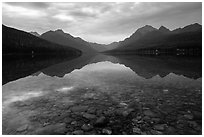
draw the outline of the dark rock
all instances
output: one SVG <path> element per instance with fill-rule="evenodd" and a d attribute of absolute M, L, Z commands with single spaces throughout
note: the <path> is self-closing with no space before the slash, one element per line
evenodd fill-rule
<path fill-rule="evenodd" d="M 71 125 L 77 125 L 77 121 L 73 121 L 72 120 Z"/>
<path fill-rule="evenodd" d="M 196 123 L 198 122 L 192 121 L 188 121 L 189 126 L 198 131 L 200 131 L 202 128 Z"/>
<path fill-rule="evenodd" d="M 153 130 L 149 131 L 154 135 L 163 135 L 163 133 L 159 131 Z"/>
<path fill-rule="evenodd" d="M 195 119 L 200 120 L 202 119 L 202 112 L 197 111 L 193 111 L 193 115 Z"/>
<path fill-rule="evenodd" d="M 143 116 L 143 120 L 148 121 L 152 120 L 151 119 L 149 116 L 145 116 L 144 118 Z"/>
<path fill-rule="evenodd" d="M 86 111 L 89 113 L 94 114 L 96 111 L 97 110 L 93 107 L 91 107 Z"/>
<path fill-rule="evenodd" d="M 122 114 L 125 118 L 126 117 L 133 111 L 135 110 L 133 109 L 128 109 L 124 111 L 123 110 Z"/>
<path fill-rule="evenodd" d="M 84 131 L 82 130 L 76 130 L 72 132 L 72 134 L 77 135 L 83 135 L 84 133 Z"/>
<path fill-rule="evenodd" d="M 176 134 L 176 129 L 173 127 L 169 126 L 168 128 L 167 126 L 166 133 L 169 135 L 176 135 L 177 133 Z"/>
<path fill-rule="evenodd" d="M 83 129 L 85 131 L 89 131 L 94 128 L 93 127 L 93 126 L 89 124 L 85 124 L 80 128 Z"/>
<path fill-rule="evenodd" d="M 158 123 L 162 120 L 159 118 L 152 118 L 151 120 L 155 123 Z"/>
<path fill-rule="evenodd" d="M 88 106 L 73 106 L 71 109 L 70 107 L 71 111 L 76 112 L 83 112 L 87 110 L 88 108 Z"/>
<path fill-rule="evenodd" d="M 70 123 L 71 123 L 73 119 L 71 118 L 66 118 L 65 117 L 64 122 L 69 124 Z"/>
<path fill-rule="evenodd" d="M 84 117 L 88 119 L 95 119 L 96 117 L 97 116 L 92 114 L 86 113 L 84 113 L 83 116 Z"/>
<path fill-rule="evenodd" d="M 98 118 L 95 123 L 96 126 L 101 126 L 106 124 L 107 122 L 106 118 L 103 116 L 102 116 Z"/>
<path fill-rule="evenodd" d="M 83 133 L 86 135 L 97 135 L 97 132 L 94 130 L 91 131 Z"/>
<path fill-rule="evenodd" d="M 159 125 L 155 125 L 154 128 L 154 129 L 159 130 L 161 131 L 165 129 L 166 125 L 167 124 L 157 124 Z"/>
<path fill-rule="evenodd" d="M 103 111 L 101 110 L 97 110 L 96 113 L 98 116 L 102 115 Z"/>
<path fill-rule="evenodd" d="M 152 117 L 155 117 L 157 115 L 150 110 L 146 110 L 142 113 L 144 113 L 144 115 Z"/>
<path fill-rule="evenodd" d="M 184 117 L 187 119 L 192 120 L 193 119 L 193 115 L 189 114 L 185 114 Z"/>

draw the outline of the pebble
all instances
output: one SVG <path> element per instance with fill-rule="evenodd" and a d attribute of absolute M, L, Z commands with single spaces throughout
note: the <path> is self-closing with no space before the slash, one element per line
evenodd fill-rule
<path fill-rule="evenodd" d="M 76 130 L 72 132 L 74 135 L 83 135 L 84 133 L 84 131 L 82 130 Z"/>
<path fill-rule="evenodd" d="M 150 110 L 146 110 L 142 113 L 144 113 L 144 115 L 152 117 L 155 117 L 156 116 L 155 113 L 154 113 Z"/>
<path fill-rule="evenodd" d="M 97 116 L 92 114 L 86 113 L 84 113 L 83 116 L 84 117 L 88 119 L 95 119 L 96 117 Z"/>
<path fill-rule="evenodd" d="M 74 112 L 82 112 L 83 110 L 83 112 L 87 110 L 88 108 L 88 106 L 75 106 L 71 108 L 70 109 Z"/>
<path fill-rule="evenodd" d="M 102 116 L 97 119 L 95 124 L 98 125 L 104 125 L 106 122 L 106 118 L 103 116 Z"/>
<path fill-rule="evenodd" d="M 159 131 L 153 130 L 151 130 L 151 133 L 154 135 L 163 135 L 163 133 Z"/>
<path fill-rule="evenodd" d="M 16 131 L 19 132 L 20 132 L 24 131 L 28 129 L 28 125 L 26 124 L 22 126 L 19 127 L 19 129 L 18 127 Z"/>
<path fill-rule="evenodd" d="M 103 129 L 102 132 L 104 134 L 108 134 L 108 135 L 112 134 L 112 131 L 108 129 Z"/>
<path fill-rule="evenodd" d="M 152 118 L 152 121 L 155 123 L 157 123 L 161 121 L 161 119 L 159 118 Z"/>
<path fill-rule="evenodd" d="M 88 109 L 87 112 L 93 114 L 97 111 L 96 110 L 94 107 L 92 107 Z"/>
<path fill-rule="evenodd" d="M 139 128 L 135 127 L 133 129 L 133 133 L 140 134 L 141 134 L 141 130 Z"/>
<path fill-rule="evenodd" d="M 71 125 L 76 125 L 77 123 L 77 121 L 73 121 L 72 120 Z"/>
<path fill-rule="evenodd" d="M 135 110 L 133 109 L 130 109 L 123 111 L 122 114 L 125 118 L 126 117 L 133 111 Z"/>
<path fill-rule="evenodd" d="M 82 125 L 81 129 L 85 130 L 83 131 L 88 131 L 94 128 L 93 127 L 93 126 L 89 124 L 86 124 Z"/>
<path fill-rule="evenodd" d="M 123 102 L 121 102 L 120 105 L 122 106 L 126 106 L 129 105 Z"/>
<path fill-rule="evenodd" d="M 161 131 L 165 129 L 166 125 L 167 124 L 158 124 L 160 125 L 156 125 L 155 124 L 154 129 L 159 130 Z"/>
<path fill-rule="evenodd" d="M 192 120 L 193 119 L 193 115 L 189 114 L 185 114 L 184 117 L 187 119 Z"/>
<path fill-rule="evenodd" d="M 58 134 L 56 135 L 65 134 L 67 130 L 66 125 L 65 123 L 56 123 L 58 124 L 50 125 L 46 126 L 37 130 L 36 133 L 36 134 L 41 135 L 51 135 L 56 134 L 54 135 Z"/>
<path fill-rule="evenodd" d="M 144 118 L 143 116 L 143 120 L 148 121 L 151 119 L 149 116 L 145 116 Z"/>

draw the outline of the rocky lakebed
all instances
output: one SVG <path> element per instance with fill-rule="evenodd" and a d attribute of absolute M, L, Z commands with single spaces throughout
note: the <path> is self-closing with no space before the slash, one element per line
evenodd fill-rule
<path fill-rule="evenodd" d="M 137 89 L 133 87 L 124 92 L 110 92 L 112 93 L 103 92 L 94 87 L 87 87 L 85 88 L 78 88 L 71 90 L 66 89 L 59 91 L 48 92 L 46 95 L 35 97 L 25 100 L 13 102 L 8 110 L 3 112 L 3 134 L 22 134 L 27 135 L 31 134 L 44 135 L 102 135 L 100 134 L 107 135 L 189 135 L 202 134 L 202 97 L 201 90 L 192 90 L 168 89 L 156 88 L 152 89 L 148 88 L 144 89 Z"/>

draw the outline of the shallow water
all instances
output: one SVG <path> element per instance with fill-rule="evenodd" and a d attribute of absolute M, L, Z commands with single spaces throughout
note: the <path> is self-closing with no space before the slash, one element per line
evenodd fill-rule
<path fill-rule="evenodd" d="M 3 134 L 201 134 L 202 102 L 202 89 L 201 66 L 199 58 L 191 60 L 187 59 L 175 59 L 171 57 L 167 59 L 147 57 L 127 56 L 116 57 L 103 55 L 99 55 L 82 62 L 80 58 L 51 66 L 26 77 L 21 78 L 3 85 L 2 89 L 3 95 L 2 101 L 3 113 Z M 101 119 L 105 119 L 101 124 L 96 122 Z"/>

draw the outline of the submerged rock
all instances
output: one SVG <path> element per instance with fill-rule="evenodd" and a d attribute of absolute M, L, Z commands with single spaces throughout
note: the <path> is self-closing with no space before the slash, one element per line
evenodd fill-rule
<path fill-rule="evenodd" d="M 142 113 L 144 113 L 144 115 L 152 117 L 155 117 L 157 115 L 150 110 L 146 110 Z"/>
<path fill-rule="evenodd" d="M 75 106 L 71 108 L 71 111 L 76 112 L 83 112 L 87 110 L 88 108 L 88 106 Z"/>
<path fill-rule="evenodd" d="M 26 124 L 22 126 L 19 127 L 19 129 L 18 127 L 16 131 L 18 132 L 22 132 L 28 129 L 29 126 Z"/>
<path fill-rule="evenodd" d="M 74 135 L 83 135 L 84 133 L 84 131 L 82 130 L 76 130 L 71 133 Z"/>
<path fill-rule="evenodd" d="M 81 129 L 85 130 L 83 131 L 88 131 L 94 128 L 93 127 L 93 126 L 89 124 L 86 124 L 82 125 Z"/>
<path fill-rule="evenodd" d="M 141 134 L 141 130 L 139 128 L 135 127 L 133 129 L 133 133 L 140 134 Z"/>
<path fill-rule="evenodd" d="M 122 114 L 125 118 L 126 117 L 133 111 L 135 110 L 133 109 L 128 109 L 124 111 L 123 110 Z"/>
<path fill-rule="evenodd" d="M 155 125 L 154 128 L 154 129 L 159 130 L 161 131 L 165 129 L 166 125 L 167 124 L 157 124 L 159 125 Z"/>
<path fill-rule="evenodd" d="M 192 120 L 193 119 L 193 115 L 189 114 L 185 114 L 184 117 L 187 119 Z"/>
<path fill-rule="evenodd" d="M 84 117 L 88 119 L 95 119 L 96 117 L 97 116 L 92 114 L 86 113 L 84 113 L 83 116 Z"/>
<path fill-rule="evenodd" d="M 45 127 L 41 128 L 35 132 L 37 133 L 35 134 L 42 135 L 60 135 L 65 134 L 67 130 L 66 125 L 65 123 L 57 123 L 57 124 L 45 126 Z"/>
<path fill-rule="evenodd" d="M 108 134 L 108 135 L 112 134 L 112 130 L 108 129 L 103 129 L 102 132 L 104 134 Z"/>
<path fill-rule="evenodd" d="M 96 126 L 101 126 L 106 124 L 107 122 L 106 118 L 103 116 L 102 116 L 98 118 L 95 123 Z"/>
<path fill-rule="evenodd" d="M 149 131 L 154 135 L 163 135 L 163 133 L 159 131 L 153 130 Z"/>

